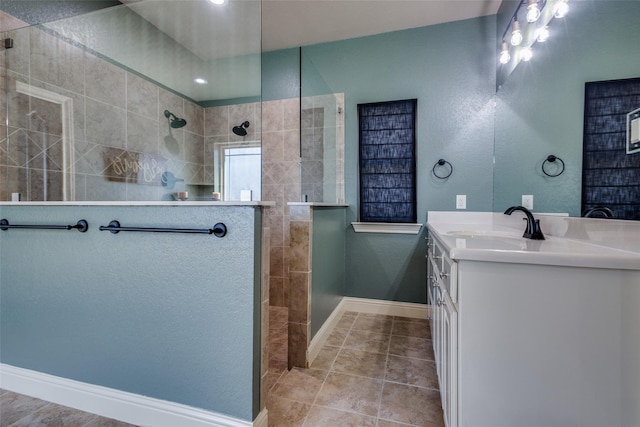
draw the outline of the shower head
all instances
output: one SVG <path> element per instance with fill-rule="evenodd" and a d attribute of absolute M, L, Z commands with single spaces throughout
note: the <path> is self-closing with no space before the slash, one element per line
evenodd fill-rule
<path fill-rule="evenodd" d="M 172 113 L 165 109 L 164 113 L 165 117 L 169 119 L 170 121 L 170 126 L 173 128 L 180 128 L 184 127 L 187 123 L 185 119 L 182 119 L 178 118 Z"/>
<path fill-rule="evenodd" d="M 247 129 L 250 125 L 250 121 L 246 121 L 241 124 L 242 125 L 236 126 L 235 125 L 232 129 L 233 133 L 239 136 L 246 136 L 247 134 L 246 127 Z"/>

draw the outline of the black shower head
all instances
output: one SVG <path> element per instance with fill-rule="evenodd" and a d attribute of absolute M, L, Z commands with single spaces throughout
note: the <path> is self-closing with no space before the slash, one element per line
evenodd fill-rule
<path fill-rule="evenodd" d="M 233 133 L 239 136 L 246 136 L 247 134 L 246 127 L 247 129 L 250 125 L 250 121 L 246 121 L 241 124 L 242 125 L 236 126 L 235 125 L 232 129 Z"/>
<path fill-rule="evenodd" d="M 185 119 L 182 119 L 178 118 L 172 113 L 165 109 L 164 113 L 165 117 L 169 119 L 170 121 L 170 126 L 173 128 L 180 128 L 184 127 L 187 123 Z"/>

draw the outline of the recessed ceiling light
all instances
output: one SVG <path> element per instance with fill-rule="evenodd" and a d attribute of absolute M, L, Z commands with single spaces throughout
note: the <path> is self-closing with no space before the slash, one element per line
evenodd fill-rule
<path fill-rule="evenodd" d="M 226 0 L 208 0 L 212 3 L 216 5 L 222 5 L 226 3 L 228 1 Z"/>
<path fill-rule="evenodd" d="M 206 79 L 202 78 L 195 78 L 194 81 L 195 83 L 200 84 L 206 84 L 209 82 Z"/>

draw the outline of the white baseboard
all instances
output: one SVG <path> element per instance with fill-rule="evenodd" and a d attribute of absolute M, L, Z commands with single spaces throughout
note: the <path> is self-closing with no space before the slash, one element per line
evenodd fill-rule
<path fill-rule="evenodd" d="M 307 351 L 307 360 L 310 365 L 315 359 L 331 333 L 339 321 L 343 313 L 346 311 L 345 306 L 345 300 L 344 296 L 340 302 L 316 334 L 311 341 Z"/>
<path fill-rule="evenodd" d="M 310 343 L 307 353 L 307 359 L 309 364 L 316 358 L 320 350 L 326 342 L 329 336 L 339 321 L 343 313 L 347 311 L 352 311 L 361 313 L 378 314 L 412 318 L 425 319 L 431 317 L 431 307 L 425 304 L 411 303 L 350 297 L 343 297 L 338 305 L 313 338 Z"/>
<path fill-rule="evenodd" d="M 0 363 L 0 387 L 4 389 L 113 419 L 141 426 L 165 427 L 268 427 L 266 408 L 258 415 L 253 423 L 225 415 L 171 402 L 72 380 Z"/>
<path fill-rule="evenodd" d="M 353 311 L 362 313 L 379 314 L 411 318 L 426 319 L 430 314 L 430 306 L 426 304 L 411 303 L 403 302 L 381 300 L 350 297 L 344 297 L 343 301 L 345 304 L 345 311 Z"/>

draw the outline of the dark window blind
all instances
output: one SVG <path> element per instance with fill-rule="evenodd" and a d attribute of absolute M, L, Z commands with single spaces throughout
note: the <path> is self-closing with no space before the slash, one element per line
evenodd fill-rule
<path fill-rule="evenodd" d="M 359 130 L 359 167 L 360 189 L 360 221 L 367 222 L 415 223 L 417 218 L 416 203 L 416 182 L 415 133 L 417 100 L 406 100 L 364 104 L 358 104 Z"/>
<path fill-rule="evenodd" d="M 626 155 L 626 121 L 628 113 L 640 107 L 640 78 L 585 83 L 585 102 L 583 148 L 583 174 L 582 211 L 597 206 L 605 206 L 611 208 L 616 219 L 640 220 L 640 153 Z"/>

